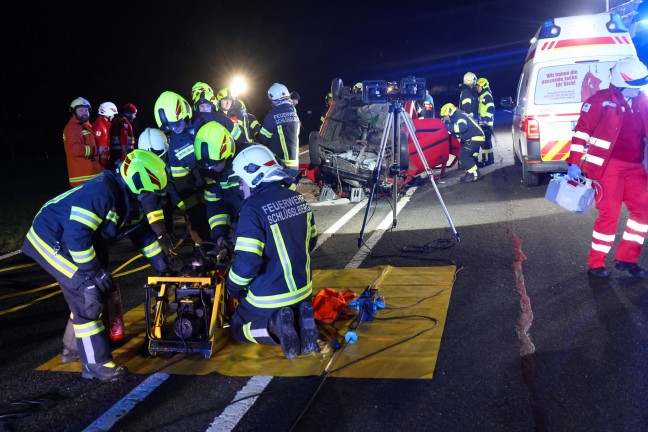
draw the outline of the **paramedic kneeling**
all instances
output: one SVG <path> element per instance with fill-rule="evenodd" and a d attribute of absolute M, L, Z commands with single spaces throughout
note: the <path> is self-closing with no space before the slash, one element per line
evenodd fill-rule
<path fill-rule="evenodd" d="M 229 294 L 240 301 L 230 321 L 233 340 L 238 342 L 271 345 L 280 345 L 286 358 L 290 359 L 319 350 L 317 343 L 317 331 L 312 308 L 312 280 L 310 253 L 317 243 L 317 232 L 313 214 L 305 198 L 297 192 L 289 189 L 293 180 L 276 160 L 272 152 L 264 145 L 253 145 L 239 152 L 233 162 L 233 171 L 238 178 L 244 201 L 240 209 L 233 263 L 228 274 L 227 285 Z"/>
<path fill-rule="evenodd" d="M 603 278 L 611 275 L 606 266 L 606 257 L 614 243 L 622 204 L 627 207 L 629 215 L 624 232 L 616 250 L 615 269 L 629 272 L 632 276 L 643 278 L 647 272 L 637 264 L 648 228 L 648 202 L 647 175 L 644 165 L 645 137 L 648 130 L 648 98 L 641 91 L 641 87 L 648 84 L 648 68 L 636 58 L 625 58 L 617 62 L 610 71 L 610 85 L 608 89 L 600 90 L 584 102 L 573 136 L 568 161 L 568 177 L 577 178 L 582 173 L 599 182 L 602 190 L 597 192 L 596 207 L 600 213 L 594 223 L 592 239 L 588 260 L 588 272 L 591 276 Z"/>

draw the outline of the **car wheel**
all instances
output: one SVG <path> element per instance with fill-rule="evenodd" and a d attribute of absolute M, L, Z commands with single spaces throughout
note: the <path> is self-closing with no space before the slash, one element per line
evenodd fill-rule
<path fill-rule="evenodd" d="M 341 90 L 343 86 L 343 81 L 339 78 L 335 78 L 332 80 L 331 87 L 331 93 L 333 98 L 335 99 L 339 99 L 340 97 Z"/>
<path fill-rule="evenodd" d="M 319 145 L 320 139 L 318 131 L 312 131 L 309 136 L 309 154 L 310 162 L 311 166 L 315 166 L 320 165 L 321 161 L 319 150 Z"/>
<path fill-rule="evenodd" d="M 539 185 L 540 176 L 538 173 L 530 172 L 528 168 L 528 163 L 524 162 L 526 163 L 522 163 L 522 175 L 523 183 L 528 187 L 534 187 Z"/>

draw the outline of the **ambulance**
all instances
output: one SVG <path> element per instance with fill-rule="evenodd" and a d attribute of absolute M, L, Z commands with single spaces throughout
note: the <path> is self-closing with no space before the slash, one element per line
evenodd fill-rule
<path fill-rule="evenodd" d="M 522 181 L 527 186 L 539 186 L 543 174 L 565 172 L 574 128 L 577 122 L 582 103 L 599 90 L 609 87 L 609 71 L 618 59 L 629 57 L 637 58 L 637 53 L 629 32 L 620 15 L 603 13 L 598 14 L 547 19 L 532 38 L 518 86 L 512 127 L 514 158 L 515 164 L 522 167 Z M 509 98 L 508 105 L 513 106 L 513 100 Z M 507 104 L 503 99 L 502 103 L 506 108 Z"/>

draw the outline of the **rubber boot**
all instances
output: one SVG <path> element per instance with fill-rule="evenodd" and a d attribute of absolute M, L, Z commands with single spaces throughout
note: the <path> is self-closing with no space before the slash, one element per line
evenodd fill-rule
<path fill-rule="evenodd" d="M 79 360 L 80 358 L 78 351 L 77 342 L 72 321 L 71 315 L 68 320 L 62 341 L 63 343 L 63 348 L 60 357 L 60 361 L 63 363 L 69 363 L 74 362 Z"/>
<path fill-rule="evenodd" d="M 82 364 L 82 377 L 86 379 L 98 379 L 101 381 L 112 381 L 129 375 L 130 373 L 125 366 L 118 366 L 112 362 L 110 362 L 103 364 Z"/>
<path fill-rule="evenodd" d="M 312 352 L 319 352 L 320 350 L 317 344 L 318 333 L 314 317 L 314 313 L 312 304 L 310 300 L 302 302 L 299 306 L 299 330 L 301 346 L 301 354 L 306 355 Z"/>
<path fill-rule="evenodd" d="M 274 312 L 274 313 L 271 319 L 268 330 L 277 340 L 280 344 L 283 352 L 286 358 L 291 359 L 296 358 L 300 352 L 300 339 L 295 329 L 295 322 L 293 310 L 289 307 L 284 307 Z"/>

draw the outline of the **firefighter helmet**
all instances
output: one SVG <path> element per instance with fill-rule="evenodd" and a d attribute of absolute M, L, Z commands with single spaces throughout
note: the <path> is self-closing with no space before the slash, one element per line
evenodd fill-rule
<path fill-rule="evenodd" d="M 135 149 L 127 154 L 119 169 L 121 176 L 131 192 L 137 195 L 143 192 L 159 192 L 164 190 L 167 184 L 166 166 L 163 160 L 158 156 L 151 152 L 140 149 Z"/>
<path fill-rule="evenodd" d="M 197 105 L 202 92 L 206 93 L 210 93 L 213 94 L 213 89 L 207 84 L 203 82 L 196 82 L 192 88 L 192 99 L 193 103 Z"/>
<path fill-rule="evenodd" d="M 463 79 L 463 83 L 467 85 L 475 85 L 477 78 L 475 74 L 471 72 L 467 72 L 466 74 L 465 72 Z"/>
<path fill-rule="evenodd" d="M 197 163 L 201 168 L 208 169 L 233 156 L 235 151 L 235 146 L 229 131 L 221 124 L 215 121 L 211 121 L 201 126 L 197 133 L 194 142 L 194 150 Z"/>
<path fill-rule="evenodd" d="M 485 89 L 488 88 L 489 88 L 489 83 L 487 79 L 485 78 L 480 78 L 476 81 L 476 85 L 477 85 Z"/>
<path fill-rule="evenodd" d="M 233 101 L 235 99 L 232 93 L 229 88 L 223 88 L 218 92 L 217 97 L 217 101 L 219 101 L 222 99 L 229 99 Z"/>
<path fill-rule="evenodd" d="M 456 112 L 457 108 L 451 103 L 447 103 L 441 108 L 440 113 L 441 117 L 450 116 L 451 116 Z"/>
<path fill-rule="evenodd" d="M 139 136 L 137 143 L 139 149 L 151 151 L 160 157 L 164 156 L 168 150 L 168 141 L 167 137 L 160 129 L 152 128 L 146 128 Z"/>
<path fill-rule="evenodd" d="M 635 58 L 629 57 L 620 60 L 610 69 L 610 83 L 619 88 L 640 88 L 648 84 L 648 69 L 641 61 Z"/>
<path fill-rule="evenodd" d="M 288 100 L 290 97 L 290 93 L 285 85 L 278 83 L 274 83 L 268 90 L 268 97 L 271 101 L 275 102 L 280 102 Z"/>
<path fill-rule="evenodd" d="M 117 108 L 115 104 L 111 102 L 104 102 L 99 106 L 98 110 L 98 114 L 105 117 L 111 122 L 113 118 L 118 112 Z"/>
<path fill-rule="evenodd" d="M 84 98 L 80 97 L 76 97 L 70 104 L 70 113 L 74 113 L 77 108 L 80 107 L 85 107 L 89 109 L 87 110 L 91 110 L 91 106 L 89 102 Z"/>
<path fill-rule="evenodd" d="M 352 90 L 354 94 L 355 93 L 362 93 L 363 87 L 363 83 L 361 82 L 359 82 L 354 85 Z"/>
<path fill-rule="evenodd" d="M 194 99 L 195 107 L 198 111 L 198 107 L 203 104 L 211 104 L 212 106 L 212 110 L 214 110 L 217 102 L 217 97 L 211 92 L 207 91 L 203 91 L 195 98 Z"/>
<path fill-rule="evenodd" d="M 154 114 L 157 125 L 163 132 L 167 132 L 171 131 L 172 127 L 176 122 L 190 118 L 192 114 L 191 108 L 187 101 L 181 96 L 176 93 L 169 91 L 164 91 L 158 98 L 155 104 L 154 110 Z"/>
<path fill-rule="evenodd" d="M 284 172 L 283 168 L 277 161 L 273 153 L 264 145 L 255 144 L 244 149 L 234 158 L 233 165 L 234 174 L 244 181 L 251 188 L 257 187 L 260 183 L 280 180 L 289 178 L 290 176 Z"/>

